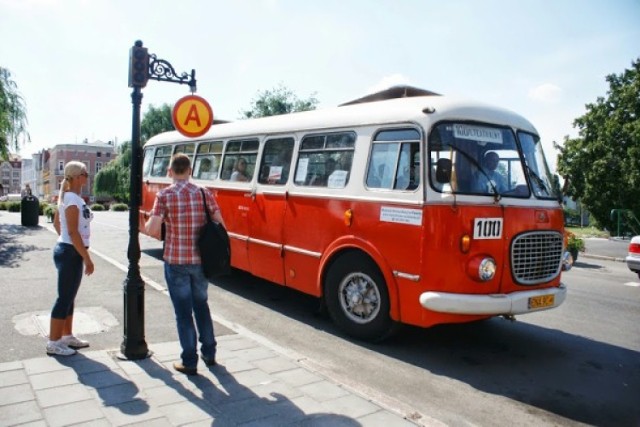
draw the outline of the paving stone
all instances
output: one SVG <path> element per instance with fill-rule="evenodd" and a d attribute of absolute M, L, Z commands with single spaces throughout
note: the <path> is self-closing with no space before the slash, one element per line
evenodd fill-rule
<path fill-rule="evenodd" d="M 78 382 L 78 376 L 74 371 L 70 369 L 60 371 L 50 372 L 29 376 L 29 380 L 35 390 L 40 390 L 48 388 L 52 388 L 79 383 Z"/>
<path fill-rule="evenodd" d="M 270 374 L 294 369 L 299 366 L 290 360 L 284 357 L 277 355 L 274 357 L 260 360 L 256 360 L 252 362 L 255 366 L 264 371 Z"/>
<path fill-rule="evenodd" d="M 41 358 L 29 359 L 22 362 L 28 375 L 32 375 L 42 373 L 44 373 L 68 369 L 66 365 L 61 364 L 56 357 L 39 357 Z"/>
<path fill-rule="evenodd" d="M 267 373 L 258 369 L 252 369 L 254 370 L 240 372 L 233 375 L 233 379 L 240 384 L 247 387 L 250 387 L 261 384 L 267 384 L 273 382 L 274 378 L 270 377 Z"/>
<path fill-rule="evenodd" d="M 81 384 L 70 384 L 70 385 L 46 389 L 38 390 L 35 392 L 39 405 L 44 408 L 59 405 L 91 399 L 93 397 L 87 388 Z"/>
<path fill-rule="evenodd" d="M 156 408 L 150 405 L 145 401 L 137 398 L 136 400 L 112 406 L 104 407 L 102 409 L 109 422 L 114 426 L 119 426 L 128 425 L 132 423 L 139 423 L 157 419 L 164 418 L 164 414 Z"/>
<path fill-rule="evenodd" d="M 327 411 L 338 414 L 354 418 L 362 417 L 362 416 L 374 413 L 380 410 L 380 407 L 361 397 L 353 394 L 348 394 L 348 395 L 340 397 L 336 399 L 329 400 L 322 402 L 322 406 L 326 408 Z"/>
<path fill-rule="evenodd" d="M 49 426 L 53 427 L 64 426 L 103 419 L 104 415 L 98 403 L 94 400 L 87 400 L 85 401 L 72 403 L 45 408 L 42 411 L 43 415 Z"/>
<path fill-rule="evenodd" d="M 9 387 L 4 387 L 0 388 L 0 406 L 35 400 L 35 396 L 31 388 L 30 384 L 22 384 Z"/>
<path fill-rule="evenodd" d="M 133 401 L 137 399 L 145 398 L 146 396 L 141 395 L 140 391 L 134 383 L 126 383 L 124 384 L 118 384 L 113 386 L 94 389 L 88 391 L 91 396 L 96 398 L 103 406 L 112 406 L 127 402 Z"/>
<path fill-rule="evenodd" d="M 23 365 L 21 361 L 17 361 L 13 362 L 8 362 L 0 363 L 0 373 L 3 372 L 23 369 Z"/>
<path fill-rule="evenodd" d="M 300 390 L 314 399 L 320 402 L 337 398 L 349 394 L 346 390 L 326 380 L 322 380 L 322 381 L 306 385 L 299 387 Z"/>
<path fill-rule="evenodd" d="M 129 379 L 125 377 L 122 371 L 116 371 L 107 370 L 103 371 L 95 372 L 80 375 L 79 381 L 89 387 L 96 389 L 107 387 L 109 387 L 120 384 L 133 384 Z"/>
<path fill-rule="evenodd" d="M 8 387 L 17 385 L 22 384 L 28 384 L 29 380 L 24 369 L 18 370 L 12 370 L 0 372 L 0 383 L 1 387 Z"/>
<path fill-rule="evenodd" d="M 398 427 L 415 427 L 416 424 L 405 419 L 399 415 L 386 411 L 381 410 L 372 414 L 367 415 L 359 418 L 357 420 L 362 426 L 371 427 L 387 427 L 391 426 Z"/>
<path fill-rule="evenodd" d="M 182 425 L 194 422 L 208 420 L 220 413 L 203 400 L 197 401 L 193 401 L 193 400 L 166 405 L 159 408 L 165 415 L 173 425 Z"/>
<path fill-rule="evenodd" d="M 256 348 L 245 349 L 232 352 L 233 356 L 234 356 L 247 361 L 253 361 L 270 358 L 276 355 L 273 351 L 267 348 L 261 347 L 254 347 Z"/>
<path fill-rule="evenodd" d="M 24 402 L 0 406 L 0 426 L 12 426 L 35 421 L 41 420 L 42 416 L 35 400 Z"/>
<path fill-rule="evenodd" d="M 311 372 L 299 367 L 296 368 L 286 371 L 274 373 L 273 376 L 292 386 L 296 387 L 321 381 L 323 378 Z"/>

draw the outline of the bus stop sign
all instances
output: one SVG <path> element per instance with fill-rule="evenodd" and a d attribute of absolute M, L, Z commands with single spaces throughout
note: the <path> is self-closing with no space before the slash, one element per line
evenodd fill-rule
<path fill-rule="evenodd" d="M 203 98 L 196 95 L 188 95 L 178 100 L 174 106 L 172 112 L 172 119 L 174 127 L 183 135 L 189 137 L 197 137 L 201 136 L 207 132 L 213 123 L 213 114 L 210 104 Z"/>

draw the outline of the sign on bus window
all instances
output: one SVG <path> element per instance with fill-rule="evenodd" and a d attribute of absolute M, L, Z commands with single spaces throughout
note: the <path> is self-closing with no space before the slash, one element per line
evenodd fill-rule
<path fill-rule="evenodd" d="M 335 133 L 307 135 L 302 139 L 300 147 L 294 182 L 298 185 L 317 187 L 344 188 L 349 180 L 355 147 L 356 136 L 355 132 L 335 132 Z"/>

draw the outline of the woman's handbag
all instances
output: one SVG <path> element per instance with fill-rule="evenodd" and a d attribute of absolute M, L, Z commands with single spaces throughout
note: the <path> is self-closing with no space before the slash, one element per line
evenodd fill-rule
<path fill-rule="evenodd" d="M 203 199 L 205 213 L 207 221 L 201 228 L 197 243 L 200 253 L 202 267 L 205 277 L 210 279 L 231 273 L 230 258 L 230 246 L 228 234 L 222 224 L 212 221 L 206 202 L 205 191 L 201 188 Z"/>

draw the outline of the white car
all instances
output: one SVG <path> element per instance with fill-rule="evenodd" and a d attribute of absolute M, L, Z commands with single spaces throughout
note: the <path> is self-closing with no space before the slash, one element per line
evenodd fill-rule
<path fill-rule="evenodd" d="M 7 194 L 3 196 L 0 196 L 0 201 L 21 201 L 22 197 L 21 194 Z"/>
<path fill-rule="evenodd" d="M 633 237 L 629 245 L 628 251 L 628 255 L 626 258 L 626 263 L 630 270 L 638 274 L 639 279 L 640 277 L 640 235 Z"/>

